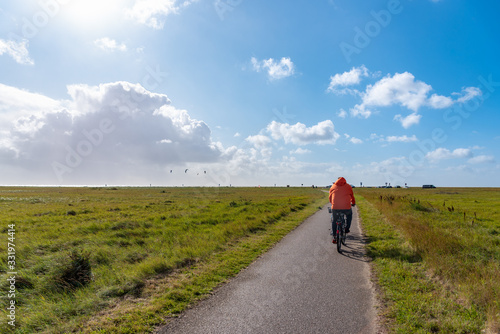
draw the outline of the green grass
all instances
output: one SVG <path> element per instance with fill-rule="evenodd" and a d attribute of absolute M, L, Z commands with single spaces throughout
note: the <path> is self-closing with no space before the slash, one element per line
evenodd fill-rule
<path fill-rule="evenodd" d="M 500 231 L 500 189 L 474 189 L 460 188 L 426 189 L 369 189 L 355 188 L 365 232 L 368 239 L 367 250 L 373 261 L 373 268 L 382 301 L 382 312 L 390 332 L 397 333 L 480 333 L 484 330 L 490 333 L 499 333 L 500 327 L 500 240 L 498 235 Z"/>
<path fill-rule="evenodd" d="M 5 188 L 0 188 L 0 230 L 5 242 L 0 242 L 0 290 L 7 291 L 7 250 L 8 224 L 15 224 L 16 232 L 17 289 L 16 300 L 16 326 L 12 333 L 64 333 L 68 332 L 125 333 L 150 332 L 158 325 L 164 323 L 166 317 L 180 312 L 193 302 L 207 295 L 216 286 L 239 271 L 325 203 L 325 193 L 311 188 L 23 188 Z M 1 317 L 6 320 L 7 292 L 0 295 Z"/>

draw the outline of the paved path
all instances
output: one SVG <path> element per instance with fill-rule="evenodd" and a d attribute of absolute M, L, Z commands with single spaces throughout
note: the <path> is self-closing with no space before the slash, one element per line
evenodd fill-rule
<path fill-rule="evenodd" d="M 374 297 L 369 280 L 369 266 L 364 255 L 362 239 L 357 220 L 357 211 L 354 212 L 352 227 L 342 254 L 337 253 L 335 245 L 331 243 L 329 214 L 326 205 L 322 210 L 313 215 L 270 250 L 228 283 L 219 288 L 213 295 L 157 331 L 162 334 L 188 333 L 192 334 L 279 333 L 376 333 L 374 303 Z"/>

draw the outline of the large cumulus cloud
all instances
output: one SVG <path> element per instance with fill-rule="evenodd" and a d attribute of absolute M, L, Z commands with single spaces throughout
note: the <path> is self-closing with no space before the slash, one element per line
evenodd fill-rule
<path fill-rule="evenodd" d="M 188 163 L 209 163 L 219 161 L 225 152 L 222 145 L 211 140 L 211 129 L 202 121 L 192 119 L 186 110 L 180 110 L 172 106 L 166 95 L 149 92 L 140 85 L 126 82 L 115 82 L 97 86 L 75 85 L 68 86 L 69 100 L 40 104 L 40 110 L 33 109 L 32 98 L 40 99 L 40 95 L 31 93 L 3 85 L 0 90 L 8 90 L 10 94 L 22 96 L 26 106 L 19 103 L 19 99 L 12 98 L 13 103 L 4 102 L 1 108 L 10 111 L 8 119 L 4 118 L 0 128 L 0 163 L 5 171 L 3 183 L 62 183 L 75 184 L 120 181 L 124 183 L 144 182 L 156 174 L 160 175 L 170 168 Z M 25 172 L 17 173 L 21 168 Z"/>

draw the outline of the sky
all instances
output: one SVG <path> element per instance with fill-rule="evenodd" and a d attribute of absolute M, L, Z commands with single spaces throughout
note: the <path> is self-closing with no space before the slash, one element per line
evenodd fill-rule
<path fill-rule="evenodd" d="M 328 186 L 342 175 L 354 186 L 419 186 L 430 183 L 438 187 L 500 187 L 500 82 L 499 3 L 495 1 L 438 0 L 315 0 L 271 0 L 25 0 L 0 3 L 0 185 L 132 185 L 179 186 Z"/>

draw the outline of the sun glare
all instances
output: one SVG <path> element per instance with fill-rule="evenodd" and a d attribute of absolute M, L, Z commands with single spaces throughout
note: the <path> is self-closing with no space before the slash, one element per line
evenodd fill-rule
<path fill-rule="evenodd" d="M 61 7 L 61 13 L 68 22 L 69 25 L 84 31 L 103 29 L 107 27 L 111 27 L 117 25 L 122 20 L 123 14 L 123 5 L 129 2 L 127 1 L 113 0 L 72 0 Z"/>

